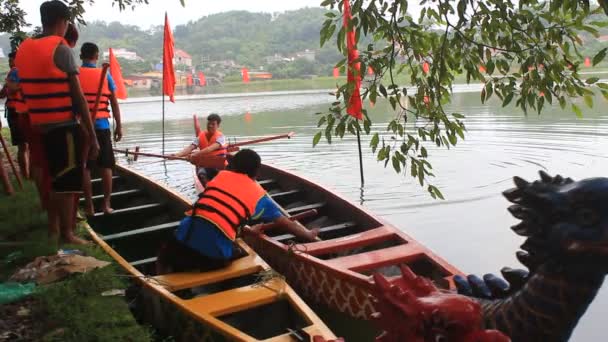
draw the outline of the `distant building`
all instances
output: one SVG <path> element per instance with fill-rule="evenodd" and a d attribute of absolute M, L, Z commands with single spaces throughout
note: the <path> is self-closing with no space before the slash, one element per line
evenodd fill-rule
<path fill-rule="evenodd" d="M 265 58 L 266 64 L 274 64 L 278 63 L 287 62 L 293 61 L 293 58 L 288 58 L 283 56 L 279 54 L 275 54 L 272 56 L 266 56 Z"/>
<path fill-rule="evenodd" d="M 150 89 L 155 78 L 145 76 L 141 75 L 133 75 L 124 78 L 125 84 L 129 87 L 131 87 L 137 89 Z"/>
<path fill-rule="evenodd" d="M 119 49 L 113 49 L 113 51 L 114 55 L 118 58 L 122 58 L 124 59 L 133 61 L 141 59 L 137 56 L 136 52 L 131 51 L 121 48 L 117 48 Z M 104 61 L 109 59 L 109 49 L 108 51 L 104 51 L 103 56 Z"/>
<path fill-rule="evenodd" d="M 179 49 L 176 49 L 174 53 L 174 59 L 173 61 L 174 65 L 185 65 L 189 67 L 193 66 L 192 65 L 192 57 L 188 53 L 183 50 Z"/>
<path fill-rule="evenodd" d="M 305 51 L 297 52 L 295 55 L 295 59 L 302 59 L 313 62 L 315 61 L 316 55 L 315 51 L 307 49 Z"/>

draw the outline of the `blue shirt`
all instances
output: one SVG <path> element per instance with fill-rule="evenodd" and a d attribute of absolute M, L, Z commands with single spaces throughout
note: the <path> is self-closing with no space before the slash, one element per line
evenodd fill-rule
<path fill-rule="evenodd" d="M 12 82 L 18 83 L 19 81 L 18 73 L 16 68 L 14 68 L 10 70 L 7 76 L 7 79 Z"/>
<path fill-rule="evenodd" d="M 202 254 L 210 258 L 223 259 L 231 259 L 233 252 L 233 242 L 228 238 L 215 225 L 208 221 L 199 217 L 186 216 L 181 222 L 175 233 L 176 239 Z M 257 203 L 255 212 L 252 219 L 267 222 L 273 221 L 282 216 L 282 213 L 275 203 L 268 195 L 264 195 Z M 191 228 L 190 237 L 186 242 L 186 236 Z"/>
<path fill-rule="evenodd" d="M 108 118 L 100 118 L 95 120 L 95 129 L 98 130 L 103 130 L 110 129 L 110 122 Z M 116 86 L 114 81 L 110 73 L 107 74 L 108 86 L 109 90 L 113 92 L 116 90 Z M 96 64 L 93 63 L 83 62 L 82 67 L 87 68 L 96 68 Z"/>

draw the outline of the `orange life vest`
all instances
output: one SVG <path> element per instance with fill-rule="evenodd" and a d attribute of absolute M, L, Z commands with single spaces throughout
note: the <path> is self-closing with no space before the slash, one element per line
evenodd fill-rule
<path fill-rule="evenodd" d="M 74 120 L 68 75 L 59 69 L 54 62 L 54 54 L 57 47 L 66 43 L 63 37 L 57 36 L 49 36 L 37 39 L 27 39 L 21 44 L 16 56 L 15 65 L 19 74 L 19 83 L 21 87 L 24 100 L 30 114 L 31 125 L 41 125 L 53 123 L 66 122 Z"/>
<path fill-rule="evenodd" d="M 193 205 L 193 209 L 185 213 L 189 216 L 198 216 L 212 223 L 226 235 L 232 241 L 236 240 L 237 229 L 248 221 L 254 215 L 257 203 L 265 194 L 265 190 L 256 182 L 245 174 L 225 170 L 219 172 L 217 176 L 207 183 L 205 190 L 199 196 L 197 202 Z"/>
<path fill-rule="evenodd" d="M 217 140 L 222 134 L 219 130 L 215 130 L 217 131 L 212 135 L 210 139 L 207 139 L 207 131 L 203 131 L 199 134 L 198 138 L 199 142 L 199 149 L 203 149 L 211 145 L 217 141 Z M 214 151 L 210 153 L 210 155 L 226 157 L 226 148 L 222 145 L 221 148 Z"/>
<path fill-rule="evenodd" d="M 94 106 L 101 76 L 102 69 L 98 68 L 81 67 L 79 77 L 81 86 L 88 104 L 89 109 L 93 115 Z M 105 118 L 109 118 L 110 116 L 109 110 L 111 93 L 109 89 L 107 77 L 104 80 L 97 113 L 95 116 L 96 119 Z"/>

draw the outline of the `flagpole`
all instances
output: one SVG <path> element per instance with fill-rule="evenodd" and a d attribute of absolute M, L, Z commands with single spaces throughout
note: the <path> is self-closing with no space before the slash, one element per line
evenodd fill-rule
<path fill-rule="evenodd" d="M 357 127 L 357 131 L 356 129 L 357 134 L 357 138 L 359 157 L 360 170 L 361 184 L 362 189 L 364 185 L 363 160 L 362 162 L 362 150 L 360 136 L 360 128 L 358 124 Z"/>
<path fill-rule="evenodd" d="M 164 128 L 165 120 L 165 96 L 164 92 L 165 76 L 165 68 L 166 66 L 164 65 L 165 61 L 164 59 L 165 53 L 165 36 L 166 28 L 163 31 L 163 60 L 162 81 L 161 85 L 162 103 L 162 153 L 164 156 L 165 152 L 165 126 Z M 164 23 L 166 27 L 166 25 L 167 21 L 166 17 L 168 13 L 165 13 L 165 19 Z"/>

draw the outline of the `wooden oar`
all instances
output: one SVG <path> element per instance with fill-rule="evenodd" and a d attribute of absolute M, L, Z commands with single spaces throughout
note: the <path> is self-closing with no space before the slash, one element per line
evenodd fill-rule
<path fill-rule="evenodd" d="M 2 145 L 5 152 L 7 158 L 10 164 L 12 170 L 18 182 L 20 189 L 24 190 L 23 189 L 23 184 L 20 175 L 17 170 L 12 159 L 10 154 L 6 143 L 4 138 L 0 133 L 0 141 Z"/>
<path fill-rule="evenodd" d="M 287 138 L 289 139 L 295 135 L 295 133 L 293 132 L 288 132 L 290 133 L 273 136 L 272 136 L 256 139 L 245 141 L 238 143 L 231 144 L 226 147 L 227 151 L 230 152 L 238 151 L 238 147 L 242 146 L 259 143 L 278 139 Z"/>
<path fill-rule="evenodd" d="M 91 113 L 93 122 L 96 118 L 98 109 L 103 89 L 103 86 L 105 81 L 107 77 L 107 73 L 110 66 L 109 63 L 102 63 L 102 68 L 100 80 L 93 108 L 93 112 Z"/>
<path fill-rule="evenodd" d="M 183 157 L 179 157 L 168 155 L 140 152 L 135 152 L 127 150 L 113 149 L 114 152 L 121 153 L 126 155 L 143 156 L 151 157 L 160 158 L 171 160 L 180 160 L 190 162 L 189 158 Z M 224 167 L 225 159 L 222 157 L 210 156 L 206 156 L 205 159 L 200 161 L 200 163 L 197 161 L 196 165 L 200 167 L 213 168 L 223 169 Z"/>

